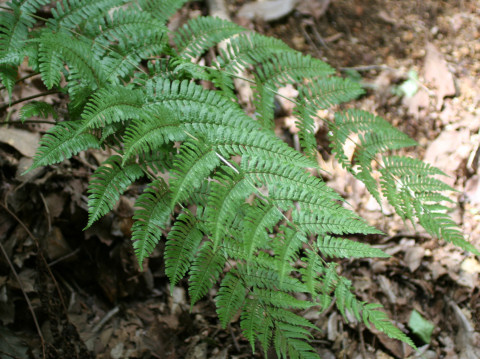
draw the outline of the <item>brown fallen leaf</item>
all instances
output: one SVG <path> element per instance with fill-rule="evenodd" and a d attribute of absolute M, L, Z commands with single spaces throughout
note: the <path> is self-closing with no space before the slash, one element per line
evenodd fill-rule
<path fill-rule="evenodd" d="M 426 55 L 424 69 L 424 77 L 426 81 L 434 85 L 437 98 L 437 110 L 441 109 L 443 105 L 443 98 L 456 95 L 456 90 L 454 80 L 452 73 L 448 70 L 447 63 L 442 53 L 431 43 L 427 43 L 426 48 Z"/>
<path fill-rule="evenodd" d="M 0 142 L 7 144 L 14 148 L 23 155 L 28 157 L 32 157 L 35 155 L 39 142 L 39 134 L 23 130 L 12 128 L 0 128 Z"/>

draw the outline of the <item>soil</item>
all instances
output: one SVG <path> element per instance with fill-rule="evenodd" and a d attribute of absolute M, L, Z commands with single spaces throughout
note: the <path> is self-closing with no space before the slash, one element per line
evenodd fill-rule
<path fill-rule="evenodd" d="M 141 182 L 131 188 L 112 212 L 87 231 L 82 231 L 87 222 L 86 189 L 89 176 L 106 155 L 102 152 L 82 154 L 53 168 L 37 170 L 27 182 L 21 173 L 28 166 L 40 135 L 51 125 L 38 123 L 0 129 L 0 263 L 0 358 L 87 358 L 214 358 L 263 358 L 261 353 L 253 354 L 248 341 L 243 338 L 237 320 L 225 330 L 219 326 L 212 296 L 190 307 L 184 281 L 171 292 L 164 270 L 161 244 L 149 260 L 143 273 L 138 269 L 129 240 L 134 198 L 145 187 Z M 338 73 L 360 81 L 366 90 L 365 96 L 347 106 L 365 109 L 383 117 L 415 139 L 420 147 L 405 150 L 402 154 L 425 160 L 447 173 L 446 181 L 458 191 L 451 194 L 453 205 L 452 216 L 476 247 L 480 248 L 480 56 L 480 5 L 476 0 L 450 1 L 332 0 L 324 13 L 308 12 L 300 5 L 316 1 L 301 0 L 287 16 L 270 23 L 259 19 L 249 20 L 235 16 L 246 0 L 228 0 L 226 6 L 234 20 L 261 33 L 282 39 L 295 49 L 322 59 L 337 69 Z M 392 257 L 385 260 L 339 260 L 341 272 L 351 280 L 362 300 L 381 303 L 398 326 L 411 334 L 420 349 L 418 353 L 353 320 L 347 324 L 333 308 L 321 314 L 305 310 L 304 315 L 316 323 L 321 330 L 313 333 L 315 347 L 324 359 L 360 359 L 415 358 L 480 359 L 480 260 L 448 244 L 431 238 L 422 229 L 403 222 L 386 206 L 380 208 L 362 186 L 333 161 L 328 148 L 325 131 L 320 127 L 317 136 L 322 160 L 329 170 L 328 184 L 344 196 L 353 209 L 386 234 L 373 238 L 359 238 L 387 251 Z M 427 344 L 409 323 L 414 310 L 434 326 L 431 339 Z M 209 12 L 204 2 L 192 2 L 177 15 L 177 22 Z M 14 95 L 18 98 L 43 90 L 38 80 L 28 79 L 15 88 Z M 277 121 L 277 130 L 291 136 L 287 110 Z M 415 90 L 409 96 L 401 93 L 402 86 L 417 74 L 418 80 L 409 81 Z"/>

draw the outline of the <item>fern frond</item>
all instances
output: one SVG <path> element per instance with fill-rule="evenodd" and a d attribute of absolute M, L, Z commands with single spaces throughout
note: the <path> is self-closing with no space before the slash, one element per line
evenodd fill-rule
<path fill-rule="evenodd" d="M 221 55 L 216 60 L 215 67 L 231 72 L 236 72 L 241 71 L 251 65 L 262 63 L 276 54 L 284 52 L 293 52 L 293 50 L 280 40 L 270 37 L 263 36 L 255 33 L 245 35 L 240 35 L 232 39 L 227 45 L 226 50 L 220 49 Z"/>
<path fill-rule="evenodd" d="M 151 107 L 142 111 L 136 113 L 141 117 L 138 119 L 134 119 L 126 129 L 124 140 L 125 147 L 124 156 L 125 161 L 135 155 L 157 150 L 166 143 L 176 141 L 183 141 L 186 137 L 185 131 L 179 126 L 179 122 L 176 116 L 170 111 L 157 105 L 155 108 Z"/>
<path fill-rule="evenodd" d="M 223 240 L 237 210 L 245 200 L 255 189 L 241 174 L 236 172 L 230 168 L 226 166 L 222 167 L 224 174 L 219 173 L 214 178 L 215 182 L 212 183 L 211 190 L 206 210 L 207 218 L 207 224 L 210 229 L 214 250 L 218 247 Z"/>
<path fill-rule="evenodd" d="M 335 122 L 330 126 L 331 132 L 330 138 L 332 139 L 331 147 L 341 165 L 345 168 L 365 184 L 367 189 L 380 204 L 381 202 L 377 181 L 372 175 L 372 162 L 377 154 L 386 151 L 416 145 L 417 143 L 402 132 L 398 130 L 382 118 L 362 110 L 351 109 L 342 114 L 335 114 Z M 356 151 L 352 159 L 348 159 L 344 151 L 344 147 L 347 141 L 351 141 L 350 135 L 357 133 L 359 138 Z M 358 162 L 358 169 L 354 168 L 353 162 Z"/>
<path fill-rule="evenodd" d="M 125 0 L 65 0 L 57 2 L 57 6 L 51 10 L 52 12 L 53 18 L 48 20 L 48 25 L 53 31 L 57 31 L 62 28 L 74 29 L 79 26 L 84 24 L 86 20 L 104 15 L 111 9 L 121 5 L 127 1 Z"/>
<path fill-rule="evenodd" d="M 172 194 L 172 204 L 181 203 L 190 196 L 193 191 L 199 187 L 212 171 L 215 168 L 220 165 L 220 159 L 211 147 L 198 141 L 191 141 L 183 143 L 180 153 L 175 162 L 172 172 L 172 178 L 170 183 Z"/>
<path fill-rule="evenodd" d="M 160 38 L 168 31 L 162 22 L 155 18 L 149 12 L 142 12 L 129 8 L 127 9 L 119 9 L 104 17 L 88 19 L 84 32 L 85 36 L 91 38 L 94 44 L 98 44 L 98 51 L 102 54 L 102 49 L 105 50 L 108 45 L 115 43 L 119 43 L 123 45 L 132 44 L 143 39 L 145 37 L 151 38 L 152 36 Z"/>
<path fill-rule="evenodd" d="M 314 105 L 317 109 L 327 109 L 333 105 L 344 103 L 356 98 L 364 93 L 364 91 L 358 82 L 337 77 L 327 77 L 318 79 L 301 87 L 299 92 L 299 102 L 305 105 L 310 104 Z"/>
<path fill-rule="evenodd" d="M 236 275 L 235 270 L 232 270 L 226 274 L 220 285 L 220 288 L 216 297 L 217 312 L 222 326 L 225 329 L 227 325 L 243 306 L 245 299 L 246 289 L 241 278 Z"/>
<path fill-rule="evenodd" d="M 348 217 L 344 215 L 333 212 L 327 213 L 317 213 L 311 214 L 294 211 L 292 214 L 292 221 L 306 232 L 312 234 L 325 234 L 329 233 L 338 235 L 359 233 L 366 234 L 382 234 L 384 233 L 370 226 L 363 220 L 358 217 L 352 215 Z"/>
<path fill-rule="evenodd" d="M 316 162 L 304 156 L 290 147 L 284 141 L 279 141 L 273 134 L 268 131 L 256 131 L 252 132 L 238 131 L 238 128 L 224 127 L 219 127 L 216 130 L 212 125 L 212 131 L 205 131 L 209 143 L 215 145 L 215 149 L 224 157 L 227 158 L 233 155 L 241 155 L 246 158 L 256 158 L 265 160 L 269 160 L 273 158 L 277 161 L 286 164 L 304 168 L 307 167 L 313 168 L 317 166 Z"/>
<path fill-rule="evenodd" d="M 63 161 L 84 150 L 92 148 L 99 148 L 100 145 L 96 137 L 89 133 L 82 133 L 77 135 L 77 130 L 79 127 L 79 123 L 75 122 L 61 122 L 55 126 L 44 135 L 41 140 L 35 156 L 33 165 L 29 169 L 28 171 L 41 166 L 45 166 Z"/>
<path fill-rule="evenodd" d="M 287 358 L 296 359 L 321 359 L 310 344 L 308 344 L 308 340 L 311 335 L 307 330 L 286 324 L 287 323 L 276 323 L 277 327 L 274 337 L 274 345 L 278 358 L 287 359 Z"/>
<path fill-rule="evenodd" d="M 88 207 L 89 219 L 86 228 L 88 228 L 98 219 L 110 211 L 123 193 L 133 182 L 145 174 L 137 163 L 133 163 L 123 166 L 121 156 L 115 155 L 108 158 L 94 173 L 89 183 L 88 190 L 89 195 L 88 200 Z"/>
<path fill-rule="evenodd" d="M 343 201 L 341 197 L 325 184 L 320 178 L 310 175 L 303 169 L 293 166 L 280 163 L 272 159 L 266 160 L 259 158 L 247 158 L 248 160 L 242 161 L 241 166 L 242 171 L 246 173 L 248 178 L 259 187 L 266 185 L 273 188 L 277 187 L 279 188 L 291 186 L 307 191 L 312 198 L 325 205 L 329 202 L 336 201 Z"/>
<path fill-rule="evenodd" d="M 315 303 L 306 300 L 302 300 L 298 299 L 291 295 L 280 291 L 274 291 L 262 289 L 254 289 L 254 295 L 258 297 L 265 305 L 277 307 L 287 309 L 291 308 L 294 309 L 307 309 L 315 305 Z"/>
<path fill-rule="evenodd" d="M 165 22 L 179 9 L 190 0 L 138 0 L 138 4 L 143 11 L 151 13 L 152 17 L 153 17 L 159 21 Z"/>
<path fill-rule="evenodd" d="M 298 259 L 299 250 L 301 249 L 303 244 L 308 242 L 307 238 L 301 233 L 293 230 L 285 226 L 281 226 L 278 230 L 282 233 L 276 236 L 276 239 L 274 243 L 274 253 L 278 263 L 277 268 L 280 284 L 284 281 L 285 277 L 289 275 L 292 271 L 294 262 Z"/>
<path fill-rule="evenodd" d="M 349 258 L 360 258 L 371 257 L 388 258 L 390 256 L 378 248 L 374 248 L 367 244 L 353 241 L 345 238 L 339 238 L 330 236 L 321 236 L 317 239 L 316 248 L 323 254 L 328 257 Z"/>
<path fill-rule="evenodd" d="M 199 17 L 188 21 L 188 22 L 181 28 L 176 31 L 174 39 L 177 49 L 177 53 L 181 56 L 187 58 L 194 58 L 202 55 L 205 51 L 214 46 L 223 40 L 245 31 L 246 29 L 232 22 L 214 17 Z"/>
<path fill-rule="evenodd" d="M 9 63 L 17 65 L 22 61 L 24 55 L 23 50 L 28 37 L 28 28 L 33 26 L 35 22 L 33 18 L 24 12 L 18 2 L 14 0 L 14 2 L 7 3 L 13 12 L 8 12 L 4 11 L 0 12 L 0 63 Z"/>
<path fill-rule="evenodd" d="M 36 101 L 32 101 L 21 108 L 19 113 L 21 121 L 23 122 L 27 119 L 33 117 L 48 118 L 50 114 L 54 119 L 58 119 L 58 115 L 55 110 L 53 106 L 45 102 Z"/>
<path fill-rule="evenodd" d="M 122 80 L 127 79 L 132 75 L 135 70 L 141 69 L 140 64 L 143 59 L 145 59 L 161 55 L 164 51 L 167 38 L 166 33 L 159 33 L 145 34 L 142 38 L 137 40 L 126 38 L 120 42 L 118 46 L 111 47 L 101 62 L 107 70 L 106 73 L 106 80 L 117 85 L 122 82 Z"/>
<path fill-rule="evenodd" d="M 132 235 L 133 247 L 140 267 L 143 271 L 143 262 L 153 251 L 161 238 L 161 229 L 164 229 L 171 212 L 171 208 L 169 205 L 169 191 L 163 180 L 159 179 L 152 182 L 148 187 L 138 198 L 135 203 L 135 207 L 139 208 L 133 217 L 134 223 L 132 227 Z"/>
<path fill-rule="evenodd" d="M 275 224 L 277 224 L 282 217 L 282 214 L 277 207 L 270 205 L 263 204 L 259 201 L 257 201 L 255 206 L 249 206 L 244 218 L 243 241 L 243 245 L 245 256 L 247 261 L 251 260 L 257 248 L 264 248 L 269 239 L 267 231 L 271 232 Z"/>
<path fill-rule="evenodd" d="M 336 304 L 338 308 L 347 321 L 346 310 L 350 311 L 357 320 L 362 320 L 368 328 L 373 324 L 377 330 L 382 332 L 392 339 L 396 339 L 405 342 L 413 348 L 416 349 L 416 347 L 412 340 L 392 323 L 388 317 L 384 312 L 378 309 L 384 308 L 379 304 L 361 302 L 357 300 L 355 296 L 351 291 L 351 282 L 345 278 L 339 277 L 340 280 L 335 290 L 335 295 L 337 299 Z"/>
<path fill-rule="evenodd" d="M 83 121 L 79 127 L 79 133 L 88 129 L 92 129 L 106 126 L 113 123 L 126 121 L 130 119 L 137 119 L 141 118 L 140 114 L 144 101 L 142 91 L 137 89 L 128 89 L 124 87 L 116 86 L 109 86 L 108 89 L 102 89 L 93 94 L 90 101 L 85 107 L 81 116 Z"/>
<path fill-rule="evenodd" d="M 480 255 L 480 251 L 473 245 L 464 238 L 464 236 L 458 226 L 446 213 L 433 211 L 428 210 L 426 204 L 422 208 L 417 208 L 417 215 L 420 223 L 424 229 L 432 235 L 450 242 L 466 251 L 468 251 L 476 255 Z"/>
<path fill-rule="evenodd" d="M 239 264 L 237 267 L 238 272 L 247 287 L 272 291 L 281 291 L 287 293 L 291 293 L 306 292 L 306 286 L 299 280 L 291 276 L 284 276 L 281 280 L 278 271 L 275 267 L 279 262 L 270 256 L 266 257 L 259 255 L 259 259 L 245 264 Z"/>
<path fill-rule="evenodd" d="M 8 64 L 0 64 L 0 78 L 1 82 L 4 86 L 8 93 L 11 98 L 13 90 L 18 76 L 17 66 L 15 65 L 10 64 L 6 63 Z"/>
<path fill-rule="evenodd" d="M 100 88 L 106 83 L 106 70 L 99 59 L 91 55 L 91 43 L 87 40 L 83 38 L 77 39 L 62 31 L 55 33 L 44 31 L 41 37 L 35 40 L 40 43 L 40 68 L 42 76 L 47 87 L 57 85 L 60 78 L 58 74 L 60 67 L 59 65 L 62 61 L 59 56 L 62 55 L 62 59 L 69 65 L 70 74 L 69 75 L 71 81 L 80 81 L 87 82 L 92 88 Z M 53 65 L 49 65 L 48 61 L 54 61 Z"/>
<path fill-rule="evenodd" d="M 170 287 L 172 292 L 174 286 L 183 278 L 189 268 L 197 250 L 203 237 L 203 233 L 199 230 L 197 220 L 189 211 L 186 211 L 179 215 L 168 234 L 165 250 L 165 272 L 170 281 Z"/>
<path fill-rule="evenodd" d="M 157 78 L 147 82 L 145 85 L 147 98 L 149 105 L 145 108 L 154 107 L 160 105 L 169 108 L 172 112 L 181 114 L 182 121 L 186 126 L 190 124 L 199 123 L 203 124 L 212 123 L 219 125 L 237 127 L 241 125 L 244 131 L 253 131 L 261 129 L 259 124 L 246 115 L 242 109 L 228 98 L 215 91 L 209 91 L 198 85 L 193 82 L 187 81 L 170 81 L 164 78 Z M 194 127 L 191 131 L 195 131 Z"/>
<path fill-rule="evenodd" d="M 192 306 L 208 292 L 208 291 L 218 279 L 224 267 L 226 259 L 218 248 L 214 250 L 212 242 L 206 240 L 195 257 L 190 271 L 189 286 L 189 292 Z"/>
<path fill-rule="evenodd" d="M 272 324 L 268 322 L 269 318 L 265 316 L 262 304 L 260 299 L 254 298 L 256 299 L 247 298 L 244 306 L 244 310 L 242 310 L 240 325 L 244 336 L 250 342 L 253 352 L 255 349 L 255 340 L 258 334 L 259 329 L 262 328 L 271 326 Z M 269 343 L 265 349 L 267 350 Z"/>

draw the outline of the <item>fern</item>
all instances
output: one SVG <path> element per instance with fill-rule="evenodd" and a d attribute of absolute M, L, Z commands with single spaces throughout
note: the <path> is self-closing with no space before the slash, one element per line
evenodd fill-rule
<path fill-rule="evenodd" d="M 143 171 L 139 165 L 135 163 L 131 163 L 124 166 L 120 165 L 122 160 L 120 156 L 114 155 L 107 160 L 101 166 L 97 168 L 90 181 L 88 189 L 89 196 L 88 201 L 89 220 L 86 229 L 101 217 L 113 209 L 113 207 L 120 197 L 128 187 L 132 183 L 143 175 Z"/>
<path fill-rule="evenodd" d="M 55 119 L 59 118 L 53 106 L 47 103 L 43 102 L 36 101 L 32 101 L 21 108 L 20 113 L 20 118 L 22 122 L 29 118 L 37 116 L 43 118 L 48 118 L 50 114 Z"/>
<path fill-rule="evenodd" d="M 89 226 L 113 209 L 119 198 L 137 179 L 146 175 L 150 182 L 136 201 L 132 234 L 133 247 L 141 269 L 160 241 L 165 240 L 165 271 L 172 288 L 187 276 L 192 306 L 209 292 L 214 295 L 220 323 L 224 328 L 239 315 L 241 331 L 254 349 L 258 343 L 265 353 L 272 346 L 281 358 L 319 358 L 309 341 L 316 327 L 296 311 L 313 307 L 322 312 L 334 302 L 342 316 L 372 325 L 389 336 L 413 346 L 412 341 L 387 318 L 380 305 L 361 302 L 355 297 L 351 283 L 339 274 L 331 258 L 389 257 L 382 251 L 344 236 L 382 234 L 344 206 L 344 199 L 310 170 L 322 170 L 316 161 L 315 123 L 320 109 L 329 109 L 359 96 L 364 92 L 358 83 L 335 76 L 333 68 L 321 61 L 295 51 L 279 40 L 249 32 L 241 26 L 216 18 L 196 18 L 171 34 L 165 23 L 186 0 L 57 0 L 47 21 L 35 14 L 41 6 L 52 3 L 46 0 L 15 0 L 8 3 L 10 11 L 0 13 L 0 79 L 10 95 L 18 75 L 18 66 L 27 55 L 33 72 L 39 73 L 46 87 L 63 92 L 69 100 L 67 116 L 57 116 L 55 107 L 36 101 L 22 107 L 21 120 L 31 116 L 53 116 L 59 122 L 42 137 L 32 168 L 58 163 L 88 149 L 106 148 L 116 152 L 94 172 L 89 185 Z M 334 122 L 328 122 L 332 153 L 344 168 L 361 181 L 380 204 L 385 197 L 402 219 L 421 224 L 431 235 L 450 241 L 469 252 L 480 253 L 468 242 L 448 214 L 450 188 L 439 179 L 443 172 L 420 161 L 395 155 L 394 150 L 417 144 L 379 116 L 353 109 L 336 113 Z M 273 107 L 277 89 L 289 83 L 300 92 L 294 101 L 302 151 L 296 151 L 276 137 L 273 131 Z M 232 81 L 239 70 L 245 71 L 254 93 L 253 100 L 257 113 L 251 118 L 238 103 Z M 209 67 L 201 65 L 197 58 L 223 40 L 229 40 Z M 347 154 L 345 146 L 354 140 L 354 154 Z"/>

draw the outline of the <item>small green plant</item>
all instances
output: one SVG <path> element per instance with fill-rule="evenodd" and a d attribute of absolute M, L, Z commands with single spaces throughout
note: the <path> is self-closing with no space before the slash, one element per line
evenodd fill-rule
<path fill-rule="evenodd" d="M 187 275 L 192 306 L 217 284 L 216 303 L 220 323 L 224 327 L 239 313 L 242 332 L 254 348 L 259 344 L 264 352 L 272 345 L 281 358 L 319 358 L 308 341 L 315 326 L 294 311 L 312 307 L 324 310 L 333 302 L 347 320 L 347 312 L 368 326 L 372 325 L 389 336 L 415 346 L 407 335 L 391 323 L 379 305 L 362 302 L 355 297 L 351 282 L 337 273 L 335 264 L 328 258 L 388 257 L 385 253 L 366 244 L 341 237 L 352 234 L 381 234 L 341 204 L 344 200 L 321 180 L 308 172 L 307 168 L 317 168 L 314 120 L 319 110 L 354 99 L 364 92 L 357 82 L 335 76 L 333 68 L 321 61 L 293 50 L 279 40 L 253 33 L 235 24 L 217 18 L 203 17 L 192 20 L 172 34 L 164 24 L 186 0 L 74 0 L 56 1 L 47 20 L 35 15 L 41 7 L 49 6 L 50 0 L 13 0 L 0 15 L 0 77 L 10 95 L 17 78 L 18 66 L 27 57 L 30 68 L 40 75 L 46 87 L 60 91 L 68 97 L 68 115 L 59 117 L 57 124 L 43 136 L 32 167 L 52 165 L 87 149 L 108 148 L 116 152 L 96 170 L 89 183 L 89 226 L 111 210 L 122 193 L 139 178 L 146 177 L 151 183 L 136 200 L 132 241 L 141 268 L 160 240 L 166 240 L 164 257 L 167 275 L 173 287 Z M 364 111 L 352 109 L 337 113 L 333 122 L 329 122 L 331 150 L 342 165 L 362 182 L 380 204 L 383 195 L 403 219 L 418 222 L 431 234 L 477 254 L 447 214 L 445 191 L 452 189 L 436 178 L 443 172 L 418 160 L 388 154 L 403 147 L 417 144 L 382 118 Z M 274 97 L 278 88 L 293 83 L 299 91 L 295 106 L 302 152 L 294 150 L 275 136 L 273 131 Z M 240 70 L 247 72 L 253 89 L 256 119 L 249 117 L 237 102 L 233 82 Z M 228 39 L 228 43 L 209 66 L 201 66 L 194 60 L 219 43 Z M 21 118 L 52 113 L 52 107 L 39 101 L 25 105 Z M 348 157 L 343 149 L 354 134 L 358 139 L 353 157 Z"/>

